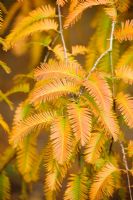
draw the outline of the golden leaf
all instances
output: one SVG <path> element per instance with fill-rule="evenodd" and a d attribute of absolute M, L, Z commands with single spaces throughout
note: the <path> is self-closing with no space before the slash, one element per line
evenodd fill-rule
<path fill-rule="evenodd" d="M 121 92 L 117 94 L 116 99 L 117 106 L 123 116 L 126 123 L 130 128 L 133 128 L 133 99 L 130 95 L 122 93 L 123 92 Z"/>
<path fill-rule="evenodd" d="M 51 126 L 51 136 L 50 136 L 53 148 L 54 155 L 59 164 L 64 164 L 69 158 L 71 154 L 72 148 L 72 137 L 70 127 L 68 123 L 67 119 L 66 119 L 62 117 L 58 117 L 58 118 L 54 120 Z"/>
<path fill-rule="evenodd" d="M 73 62 L 68 62 L 67 64 L 64 62 L 58 62 L 54 60 L 49 60 L 51 61 L 47 64 L 42 64 L 41 67 L 36 68 L 34 72 L 36 80 L 41 80 L 54 79 L 58 79 L 65 78 L 69 80 L 73 80 L 77 82 L 81 82 L 82 78 L 83 78 L 85 73 L 83 69 L 77 63 Z"/>
<path fill-rule="evenodd" d="M 91 135 L 90 139 L 85 147 L 85 158 L 86 162 L 90 163 L 91 164 L 95 164 L 96 160 L 100 157 L 101 153 L 102 152 L 104 143 L 106 142 L 105 137 L 103 133 L 104 132 L 92 132 Z"/>
<path fill-rule="evenodd" d="M 120 29 L 117 29 L 115 32 L 115 39 L 118 39 L 121 43 L 124 39 L 125 41 L 129 40 L 133 40 L 133 20 L 126 20 L 126 22 L 123 22 Z"/>
<path fill-rule="evenodd" d="M 32 115 L 28 117 L 24 120 L 22 120 L 15 124 L 15 126 L 13 126 L 12 134 L 10 140 L 10 141 L 14 146 L 18 146 L 19 142 L 20 144 L 24 138 L 25 137 L 29 134 L 32 132 L 30 131 L 36 130 L 42 128 L 47 125 L 51 123 L 55 116 L 55 112 L 50 111 L 48 112 L 43 112 Z"/>
<path fill-rule="evenodd" d="M 118 79 L 122 79 L 123 82 L 124 80 L 124 82 L 129 84 L 133 84 L 133 71 L 132 66 L 125 66 L 121 67 L 117 67 L 116 71 L 115 69 L 116 78 Z"/>
<path fill-rule="evenodd" d="M 90 200 L 99 200 L 104 199 L 105 196 L 106 198 L 112 196 L 115 186 L 115 184 L 113 180 L 113 176 L 112 175 L 113 173 L 118 171 L 118 168 L 117 168 L 113 165 L 111 163 L 107 163 L 102 169 L 102 170 L 97 173 L 91 186 L 90 193 Z"/>
<path fill-rule="evenodd" d="M 91 116 L 90 112 L 88 108 L 80 107 L 80 105 L 73 103 L 72 103 L 68 105 L 68 114 L 71 126 L 77 140 L 77 141 L 79 140 L 81 141 L 81 145 L 84 146 L 88 141 L 90 137 L 91 127 L 92 122 L 91 117 Z"/>

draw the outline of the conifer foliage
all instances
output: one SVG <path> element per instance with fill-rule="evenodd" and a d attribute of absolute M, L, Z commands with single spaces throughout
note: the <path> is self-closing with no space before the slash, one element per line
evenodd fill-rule
<path fill-rule="evenodd" d="M 44 171 L 44 195 L 47 200 L 52 200 L 59 199 L 59 194 L 63 190 L 61 199 L 68 200 L 98 200 L 111 199 L 116 195 L 118 199 L 133 199 L 132 184 L 133 165 L 128 166 L 128 162 L 133 160 L 133 141 L 126 139 L 126 131 L 124 132 L 123 125 L 127 130 L 133 128 L 133 98 L 130 92 L 133 84 L 133 48 L 132 44 L 133 36 L 133 13 L 132 15 L 133 4 L 131 0 L 58 0 L 51 5 L 51 1 L 35 1 L 37 6 L 32 10 L 25 1 L 17 1 L 4 19 L 0 10 L 0 28 L 6 29 L 12 20 L 11 18 L 12 12 L 16 18 L 15 22 L 9 32 L 4 38 L 0 37 L 0 42 L 4 50 L 14 50 L 20 47 L 20 53 L 29 51 L 29 46 L 32 44 L 30 51 L 33 59 L 32 68 L 29 74 L 20 74 L 14 77 L 16 84 L 11 90 L 4 93 L 0 90 L 0 101 L 5 101 L 12 110 L 14 104 L 10 101 L 9 96 L 19 92 L 28 93 L 27 97 L 18 106 L 15 110 L 11 129 L 7 124 L 1 114 L 0 117 L 0 125 L 8 134 L 10 148 L 5 151 L 1 157 L 3 164 L 0 164 L 0 200 L 8 200 L 12 199 L 10 177 L 6 168 L 9 165 L 16 166 L 18 173 L 21 174 L 23 187 L 21 195 L 22 199 L 29 199 L 25 193 L 32 184 L 40 179 L 40 172 Z M 71 49 L 67 48 L 67 41 L 64 36 L 64 32 L 76 23 L 84 16 L 83 13 L 88 11 L 93 7 L 97 10 L 90 26 L 94 31 L 86 46 L 81 44 L 71 45 Z M 33 67 L 40 59 L 39 55 L 45 47 L 45 57 L 39 66 Z M 0 61 L 1 66 L 8 74 L 12 70 L 2 61 Z M 40 148 L 39 137 L 44 138 L 43 147 Z M 84 60 L 84 64 L 79 63 L 81 55 Z M 120 151 L 115 152 L 115 147 L 119 147 Z M 123 181 L 123 176 L 128 179 Z M 23 14 L 28 10 L 27 15 Z M 68 12 L 63 13 L 64 9 Z M 25 46 L 23 50 L 21 48 Z"/>

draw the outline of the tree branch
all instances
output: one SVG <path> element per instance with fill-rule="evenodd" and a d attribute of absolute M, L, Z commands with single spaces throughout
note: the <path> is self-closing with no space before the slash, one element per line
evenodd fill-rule
<path fill-rule="evenodd" d="M 110 52 L 112 52 L 113 44 L 113 36 L 115 27 L 115 23 L 113 20 L 112 25 L 112 27 L 110 37 L 110 44 L 108 49 L 100 55 L 94 64 L 92 68 L 86 78 L 87 80 L 93 71 L 94 71 L 101 60 L 102 58 Z"/>
<path fill-rule="evenodd" d="M 66 64 L 68 59 L 67 55 L 67 51 L 64 37 L 63 32 L 62 21 L 61 10 L 59 4 L 57 5 L 58 7 L 58 11 L 59 25 L 59 32 L 61 36 L 62 43 L 64 51 L 64 57 L 66 61 Z"/>
<path fill-rule="evenodd" d="M 110 63 L 111 74 L 112 80 L 112 96 L 114 104 L 113 106 L 114 112 L 115 110 L 115 103 L 114 99 L 115 93 L 114 86 L 115 88 L 114 83 L 114 73 L 113 60 L 112 56 L 113 42 L 113 35 L 115 27 L 115 22 L 113 22 L 112 25 L 112 27 L 110 39 L 110 46 L 109 50 L 111 51 L 109 51 Z M 109 154 L 111 154 L 114 140 L 113 141 L 113 137 L 112 137 L 109 149 Z"/>
<path fill-rule="evenodd" d="M 123 157 L 123 161 L 125 166 L 127 178 L 129 192 L 130 198 L 130 200 L 133 200 L 132 196 L 131 185 L 129 173 L 129 169 L 126 157 L 125 149 L 124 148 L 124 144 L 123 146 L 122 142 L 120 142 L 120 145 Z"/>
<path fill-rule="evenodd" d="M 112 92 L 113 100 L 115 95 L 114 84 L 114 72 L 113 61 L 112 56 L 113 42 L 113 37 L 115 26 L 115 22 L 112 23 L 112 28 L 110 40 L 110 52 L 109 50 L 110 56 L 110 66 L 111 70 L 112 82 Z"/>

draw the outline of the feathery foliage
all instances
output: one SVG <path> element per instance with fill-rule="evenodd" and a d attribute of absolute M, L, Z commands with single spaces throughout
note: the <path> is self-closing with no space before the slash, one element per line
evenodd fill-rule
<path fill-rule="evenodd" d="M 61 6 L 64 6 L 65 4 L 68 0 L 57 0 L 57 4 Z"/>
<path fill-rule="evenodd" d="M 71 81 L 68 81 L 68 80 L 64 78 L 65 79 L 60 79 L 52 81 L 44 86 L 41 86 L 41 87 L 34 90 L 33 91 L 33 92 L 30 97 L 30 99 L 31 103 L 36 102 L 42 103 L 40 102 L 44 101 L 51 101 L 55 99 L 57 99 L 62 96 L 65 96 L 71 93 L 75 93 L 77 92 L 79 87 L 77 87 L 77 85 Z"/>
<path fill-rule="evenodd" d="M 43 6 L 39 8 L 38 8 L 30 13 L 29 16 L 26 17 L 22 20 L 20 25 L 15 27 L 12 31 L 6 38 L 6 45 L 5 47 L 7 51 L 12 46 L 19 40 L 35 32 L 40 31 L 47 31 L 51 29 L 56 30 L 57 30 L 57 26 L 58 26 L 56 22 L 51 18 L 54 18 L 56 16 L 55 11 L 55 9 L 50 6 Z"/>
<path fill-rule="evenodd" d="M 61 188 L 61 184 L 66 174 L 66 167 L 64 166 L 60 166 L 55 158 L 54 158 L 52 145 L 49 143 L 46 148 L 45 151 L 44 157 L 44 161 L 46 173 L 45 185 L 44 190 L 46 193 L 46 197 L 51 199 L 53 198 L 54 200 L 56 192 Z M 49 151 L 51 151 L 51 153 L 49 156 Z"/>
<path fill-rule="evenodd" d="M 130 128 L 133 128 L 133 114 L 132 116 L 133 110 L 133 98 L 127 94 L 123 94 L 121 91 L 121 93 L 118 93 L 117 97 L 116 95 L 116 103 L 118 104 L 118 108 L 123 116 L 125 121 Z"/>
<path fill-rule="evenodd" d="M 101 170 L 101 171 L 97 173 L 94 179 L 94 181 L 92 185 L 91 184 L 90 194 L 90 198 L 91 200 L 95 200 L 104 199 L 104 197 L 108 197 L 112 196 L 115 185 L 115 183 L 113 179 L 113 173 L 117 172 L 118 170 L 117 168 L 110 163 L 107 163 Z"/>
<path fill-rule="evenodd" d="M 86 162 L 90 163 L 91 164 L 95 164 L 96 160 L 99 158 L 100 158 L 101 153 L 105 143 L 106 142 L 104 134 L 101 132 L 102 133 L 98 132 L 94 132 L 94 134 L 92 131 L 90 139 L 86 146 L 85 153 L 85 158 Z"/>
<path fill-rule="evenodd" d="M 119 40 L 120 41 L 126 40 L 124 41 L 128 40 L 132 40 L 133 38 L 133 20 L 129 21 L 131 20 L 127 20 L 125 23 L 123 22 L 120 29 L 116 30 L 115 34 L 115 38 Z"/>
<path fill-rule="evenodd" d="M 8 74 L 12 71 L 11 70 L 7 65 L 6 63 L 0 60 L 0 68 L 1 66 L 3 70 Z"/>
<path fill-rule="evenodd" d="M 98 105 L 101 109 L 106 110 L 110 109 L 112 105 L 111 92 L 108 85 L 106 81 L 101 75 L 102 74 L 94 73 L 93 73 L 89 79 L 84 82 L 84 85 L 89 93 L 90 93 L 95 100 Z"/>
<path fill-rule="evenodd" d="M 53 145 L 53 149 L 56 160 L 60 163 L 58 164 L 62 164 L 68 160 L 71 154 L 72 146 L 72 141 L 71 143 L 72 136 L 70 131 L 70 127 L 66 119 L 62 117 L 59 117 L 53 121 L 51 128 L 51 141 Z"/>
<path fill-rule="evenodd" d="M 133 141 L 131 139 L 128 145 L 128 148 L 127 149 L 129 157 L 132 157 L 133 155 Z"/>
<path fill-rule="evenodd" d="M 68 114 L 71 126 L 73 131 L 75 135 L 75 137 L 77 140 L 78 141 L 80 140 L 81 141 L 81 145 L 83 146 L 89 141 L 91 129 L 91 117 L 89 109 L 81 107 L 80 106 L 80 105 L 72 103 L 68 107 Z"/>
<path fill-rule="evenodd" d="M 126 83 L 131 84 L 133 84 L 133 71 L 132 67 L 128 66 L 125 66 L 117 68 L 115 72 L 116 74 L 116 78 L 120 79 Z"/>
<path fill-rule="evenodd" d="M 85 46 L 81 45 L 74 45 L 76 46 L 72 46 L 72 55 L 77 56 L 79 54 L 83 55 L 87 52 L 87 48 Z"/>
<path fill-rule="evenodd" d="M 62 79 L 63 77 L 67 79 L 68 80 L 73 80 L 79 82 L 83 79 L 85 71 L 84 73 L 84 70 L 78 64 L 73 62 L 69 63 L 67 63 L 67 65 L 63 62 L 57 62 L 53 60 L 52 60 L 47 64 L 42 64 L 40 68 L 39 66 L 36 70 L 35 68 L 35 72 L 34 72 L 36 80 L 43 80 L 52 79 L 53 81 L 54 77 L 56 79 Z"/>
<path fill-rule="evenodd" d="M 14 143 L 14 146 L 17 146 L 19 142 L 21 142 L 23 138 L 27 135 L 31 133 L 31 131 L 40 128 L 38 129 L 42 128 L 50 123 L 51 123 L 55 116 L 55 113 L 51 111 L 47 112 L 43 112 L 37 113 L 28 117 L 23 121 L 20 121 L 13 127 L 11 140 L 10 140 L 13 145 Z"/>
<path fill-rule="evenodd" d="M 3 23 L 3 19 L 1 9 L 0 11 L 0 28 L 2 28 Z"/>
<path fill-rule="evenodd" d="M 110 1 L 106 0 L 91 0 L 89 1 L 85 0 L 81 2 L 79 0 L 79 3 L 75 8 L 74 10 L 70 12 L 66 19 L 65 23 L 65 27 L 67 27 L 71 24 L 74 24 L 80 17 L 80 16 L 83 12 L 85 10 L 88 8 L 93 7 L 91 6 L 101 5 L 105 5 Z"/>
<path fill-rule="evenodd" d="M 27 180 L 27 183 L 30 179 L 30 175 L 28 174 L 32 173 L 33 166 L 37 161 L 37 155 L 38 157 L 36 150 L 36 142 L 35 138 L 31 137 L 31 135 L 30 135 L 26 138 L 25 138 L 20 147 L 17 148 L 17 163 L 19 171 L 23 176 L 26 182 Z"/>
<path fill-rule="evenodd" d="M 0 199 L 3 200 L 10 200 L 10 184 L 9 179 L 4 172 L 1 174 L 0 175 Z"/>
<path fill-rule="evenodd" d="M 88 192 L 87 181 L 88 179 L 85 173 L 80 173 L 82 174 L 78 173 L 80 174 L 71 174 L 69 178 L 69 180 L 65 194 L 64 199 L 67 200 L 84 200 L 88 199 Z"/>
<path fill-rule="evenodd" d="M 10 132 L 9 126 L 8 125 L 3 118 L 1 114 L 0 117 L 0 124 L 4 130 L 8 133 Z"/>

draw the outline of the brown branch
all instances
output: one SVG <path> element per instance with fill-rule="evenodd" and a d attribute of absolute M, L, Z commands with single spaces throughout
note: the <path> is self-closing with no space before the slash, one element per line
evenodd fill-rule
<path fill-rule="evenodd" d="M 120 145 L 123 157 L 123 161 L 125 166 L 126 172 L 127 177 L 128 187 L 130 198 L 130 200 L 133 200 L 131 188 L 131 183 L 129 174 L 129 170 L 128 163 L 126 157 L 125 149 L 124 146 L 120 140 Z"/>
<path fill-rule="evenodd" d="M 64 51 L 64 57 L 66 61 L 67 64 L 68 59 L 67 55 L 67 51 L 64 37 L 63 32 L 62 20 L 61 11 L 59 4 L 57 5 L 58 7 L 58 11 L 59 25 L 59 31 L 61 38 Z"/>
<path fill-rule="evenodd" d="M 112 27 L 110 37 L 110 44 L 108 49 L 100 55 L 94 64 L 92 68 L 86 78 L 87 80 L 93 71 L 94 71 L 101 60 L 102 58 L 110 52 L 112 52 L 113 44 L 113 37 L 115 26 L 115 21 L 112 22 Z"/>

